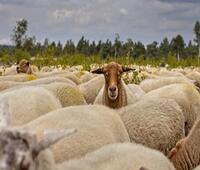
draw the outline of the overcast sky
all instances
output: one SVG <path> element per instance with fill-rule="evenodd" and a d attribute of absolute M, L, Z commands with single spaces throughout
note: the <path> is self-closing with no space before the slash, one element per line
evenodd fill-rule
<path fill-rule="evenodd" d="M 186 41 L 193 40 L 194 36 L 193 29 L 195 22 L 200 19 L 200 0 L 0 0 L 0 44 L 4 43 L 9 44 L 11 43 L 10 36 L 17 20 L 24 18 L 28 20 L 29 24 L 28 31 L 28 35 L 32 36 L 35 35 L 37 40 L 43 42 L 46 37 L 51 41 L 59 41 L 64 42 L 69 39 L 71 39 L 77 42 L 83 34 L 88 40 L 105 40 L 108 38 L 113 40 L 115 36 L 115 33 L 119 33 L 122 40 L 126 40 L 127 38 L 131 38 L 135 41 L 141 41 L 146 44 L 155 40 L 159 42 L 166 36 L 170 39 L 177 34 L 181 34 Z"/>

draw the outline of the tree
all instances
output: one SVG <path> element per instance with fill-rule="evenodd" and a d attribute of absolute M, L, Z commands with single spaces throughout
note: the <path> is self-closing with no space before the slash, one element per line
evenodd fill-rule
<path fill-rule="evenodd" d="M 141 42 L 138 42 L 134 44 L 133 55 L 134 58 L 138 58 L 143 55 L 145 55 L 146 52 L 145 47 Z"/>
<path fill-rule="evenodd" d="M 17 21 L 17 25 L 14 27 L 13 31 L 13 35 L 11 35 L 12 41 L 14 41 L 16 48 L 18 48 L 18 49 L 22 47 L 24 41 L 26 36 L 25 36 L 28 26 L 28 21 L 24 19 L 23 19 L 19 21 Z"/>
<path fill-rule="evenodd" d="M 162 42 L 160 43 L 159 50 L 160 55 L 166 59 L 170 51 L 170 45 L 168 39 L 169 38 L 164 38 Z"/>
<path fill-rule="evenodd" d="M 198 54 L 198 50 L 197 46 L 192 43 L 192 41 L 189 41 L 189 42 L 186 48 L 185 49 L 185 55 L 188 57 L 193 57 L 193 58 L 197 56 Z"/>
<path fill-rule="evenodd" d="M 118 33 L 116 33 L 115 36 L 116 36 L 114 42 L 113 46 L 114 48 L 114 57 L 116 57 L 121 56 L 121 52 L 122 42 L 120 41 L 120 37 Z"/>
<path fill-rule="evenodd" d="M 45 38 L 44 43 L 44 48 L 48 48 L 49 44 L 49 42 L 48 38 Z"/>
<path fill-rule="evenodd" d="M 184 41 L 183 37 L 179 34 L 174 38 L 172 39 L 171 44 L 172 49 L 176 54 L 178 62 L 179 60 L 180 62 L 180 58 L 184 51 L 185 44 Z"/>
<path fill-rule="evenodd" d="M 64 53 L 66 53 L 70 55 L 74 54 L 76 49 L 74 42 L 71 40 L 67 40 L 66 45 L 65 43 L 64 50 L 63 49 Z"/>
<path fill-rule="evenodd" d="M 31 52 L 33 49 L 35 45 L 36 40 L 35 36 L 31 37 L 26 37 L 24 40 L 23 45 L 23 49 L 29 52 Z"/>
<path fill-rule="evenodd" d="M 198 47 L 199 51 L 198 60 L 198 64 L 199 66 L 200 54 L 200 23 L 198 20 L 195 24 L 194 28 L 195 36 L 196 34 L 195 42 L 197 42 Z"/>
<path fill-rule="evenodd" d="M 153 43 L 147 45 L 147 56 L 152 58 L 155 57 L 153 58 L 158 57 L 158 47 L 157 49 L 158 42 L 154 41 Z"/>

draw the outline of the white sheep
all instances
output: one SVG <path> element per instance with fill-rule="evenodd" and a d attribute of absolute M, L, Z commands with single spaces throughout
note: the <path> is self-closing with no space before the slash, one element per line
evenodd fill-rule
<path fill-rule="evenodd" d="M 72 80 L 75 84 L 79 85 L 77 84 L 81 84 L 81 82 L 79 78 L 73 73 L 67 71 L 61 70 L 59 71 L 48 72 L 44 73 L 40 72 L 35 72 L 34 75 L 39 78 L 50 77 L 56 76 L 57 77 L 62 77 Z"/>
<path fill-rule="evenodd" d="M 41 87 L 43 87 L 50 91 L 54 94 L 56 98 L 58 98 L 64 108 L 65 107 L 75 105 L 83 105 L 87 104 L 83 95 L 80 91 L 77 86 L 73 86 L 69 84 L 62 82 L 64 83 L 52 83 L 45 85 L 41 85 Z"/>
<path fill-rule="evenodd" d="M 200 119 L 198 119 L 195 123 L 187 137 L 181 139 L 171 151 L 168 156 L 174 165 L 176 169 L 177 170 L 191 170 L 197 166 L 200 165 L 200 125 Z"/>
<path fill-rule="evenodd" d="M 130 84 L 126 85 L 128 86 L 132 93 L 133 95 L 134 93 L 134 97 L 135 96 L 137 100 L 141 100 L 139 99 L 146 94 L 143 89 L 139 86 L 135 84 Z"/>
<path fill-rule="evenodd" d="M 84 71 L 78 72 L 82 74 L 81 76 L 80 74 L 80 79 L 82 83 L 85 83 L 96 77 L 96 75 L 86 71 L 83 72 Z"/>
<path fill-rule="evenodd" d="M 27 123 L 32 120 L 46 113 L 56 109 L 61 108 L 61 105 L 59 100 L 55 98 L 55 97 L 52 93 L 45 89 L 41 87 L 26 87 L 14 90 L 3 93 L 1 93 L 0 98 L 0 100 L 4 101 L 8 101 L 10 114 L 8 116 L 10 121 L 10 125 L 13 126 L 21 125 Z"/>
<path fill-rule="evenodd" d="M 170 149 L 175 145 L 177 141 L 181 139 L 185 135 L 184 128 L 184 122 L 185 122 L 182 111 L 178 105 L 174 100 L 170 99 L 156 98 L 148 99 L 144 99 L 132 105 L 129 105 L 118 110 L 122 120 L 124 123 L 129 135 L 131 141 L 134 142 L 143 144 L 148 147 L 162 151 L 166 155 Z"/>
<path fill-rule="evenodd" d="M 78 87 L 81 92 L 84 96 L 88 104 L 92 104 L 95 100 L 95 99 L 103 86 L 105 82 L 104 77 L 102 76 L 98 76 L 94 78 L 87 82 L 80 84 Z"/>
<path fill-rule="evenodd" d="M 200 166 L 199 166 L 194 169 L 195 170 L 200 170 Z"/>
<path fill-rule="evenodd" d="M 154 90 L 167 85 L 178 83 L 195 83 L 191 80 L 183 77 L 160 77 L 162 78 L 154 79 L 146 79 L 142 81 L 139 85 L 146 93 L 152 90 Z"/>
<path fill-rule="evenodd" d="M 0 133 L 0 169 L 3 170 L 55 170 L 123 170 L 162 170 L 175 170 L 172 164 L 163 154 L 155 150 L 140 145 L 127 143 L 123 144 L 117 144 L 107 145 L 93 152 L 88 154 L 84 157 L 77 159 L 66 161 L 60 164 L 55 164 L 52 152 L 48 148 L 53 144 L 70 134 L 74 133 L 74 129 L 58 131 L 57 133 L 49 133 L 42 141 L 38 141 L 35 135 L 18 130 L 14 129 L 3 129 Z"/>
<path fill-rule="evenodd" d="M 29 81 L 37 79 L 37 76 L 36 76 L 32 74 L 31 75 L 25 74 L 21 73 L 23 74 L 12 75 L 4 76 L 0 76 L 0 81 L 11 81 L 22 82 Z"/>
<path fill-rule="evenodd" d="M 192 127 L 196 119 L 196 118 L 200 116 L 200 96 L 198 92 L 194 87 L 193 85 L 187 84 L 183 84 L 179 83 L 181 84 L 173 84 L 162 87 L 151 91 L 145 95 L 144 96 L 141 100 L 148 98 L 150 99 L 155 97 L 157 98 L 161 97 L 162 98 L 173 99 L 178 103 L 182 110 L 183 114 L 185 118 L 185 130 L 186 136 Z"/>
<path fill-rule="evenodd" d="M 43 78 L 30 81 L 24 82 L 8 81 L 0 81 L 0 91 L 1 91 L 12 88 L 18 86 L 32 86 L 44 84 L 48 84 L 56 82 L 61 82 L 65 83 L 75 86 L 77 85 L 72 81 L 69 79 L 68 79 L 61 77 L 46 77 L 48 78 Z"/>
<path fill-rule="evenodd" d="M 57 165 L 57 169 L 60 170 L 94 170 L 141 170 L 145 169 L 152 170 L 175 170 L 175 169 L 172 164 L 163 154 L 158 151 L 154 150 L 138 144 L 125 143 L 123 144 L 112 144 L 104 146 L 101 148 L 93 152 L 88 154 L 84 157 L 80 159 L 70 160 L 63 163 Z"/>
<path fill-rule="evenodd" d="M 48 148 L 53 144 L 65 137 L 77 131 L 74 129 L 69 129 L 55 130 L 47 132 L 44 139 L 40 141 L 38 141 L 37 136 L 33 134 L 22 129 L 18 129 L 6 128 L 5 127 L 0 129 L 0 169 L 3 170 L 57 170 L 56 165 L 54 162 L 53 154 L 51 152 Z"/>
<path fill-rule="evenodd" d="M 103 67 L 93 71 L 91 73 L 104 74 L 105 80 L 105 84 L 101 91 L 99 93 L 94 103 L 97 104 L 102 104 L 115 109 L 120 108 L 129 104 L 135 103 L 137 100 L 135 96 L 131 93 L 130 89 L 126 86 L 121 77 L 123 72 L 126 72 L 134 69 L 122 66 L 117 63 L 113 62 L 111 62 Z"/>
<path fill-rule="evenodd" d="M 39 138 L 42 138 L 43 131 L 46 129 L 51 129 L 70 128 L 72 127 L 77 129 L 78 131 L 77 133 L 68 139 L 65 139 L 52 146 L 51 148 L 54 154 L 56 162 L 61 162 L 73 158 L 81 157 L 87 153 L 95 150 L 106 144 L 112 143 L 129 142 L 130 140 L 128 134 L 124 125 L 122 121 L 115 111 L 104 106 L 92 105 L 87 105 L 85 106 L 72 106 L 60 109 L 53 111 L 34 120 L 30 122 L 23 127 L 26 129 L 33 129 L 37 134 Z"/>

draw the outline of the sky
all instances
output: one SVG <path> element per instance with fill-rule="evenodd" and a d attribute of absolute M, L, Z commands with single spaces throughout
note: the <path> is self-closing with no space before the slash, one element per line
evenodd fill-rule
<path fill-rule="evenodd" d="M 120 35 L 120 40 L 125 41 L 129 38 L 133 39 L 133 41 L 140 41 L 146 44 L 156 41 L 160 42 L 164 37 L 168 37 L 170 40 L 178 34 L 181 34 L 187 42 L 194 39 L 194 35 L 193 28 L 196 21 L 200 19 L 200 0 L 0 0 L 0 44 L 12 44 L 10 36 L 11 38 L 12 31 L 17 21 L 23 18 L 28 20 L 28 30 L 27 34 L 30 36 L 36 36 L 36 40 L 42 42 L 47 38 L 51 41 L 60 41 L 64 44 L 69 38 L 76 42 L 83 36 L 92 41 L 105 40 L 107 39 L 114 40 L 116 33 Z"/>

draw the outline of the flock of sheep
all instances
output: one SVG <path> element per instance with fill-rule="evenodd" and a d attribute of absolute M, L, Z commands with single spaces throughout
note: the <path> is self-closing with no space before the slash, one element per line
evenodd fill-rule
<path fill-rule="evenodd" d="M 140 73 L 145 75 L 145 79 L 138 84 L 124 84 L 124 74 L 130 76 L 139 70 L 137 66 L 124 67 L 114 62 L 105 65 L 99 68 L 93 68 L 91 72 L 83 71 L 78 67 L 74 67 L 65 69 L 49 69 L 46 67 L 39 71 L 36 67 L 31 66 L 27 60 L 21 60 L 18 65 L 6 69 L 0 79 L 0 170 L 123 170 L 200 170 L 200 135 L 200 70 L 196 69 L 178 69 L 168 70 L 164 68 L 150 68 L 146 67 L 140 68 Z"/>

